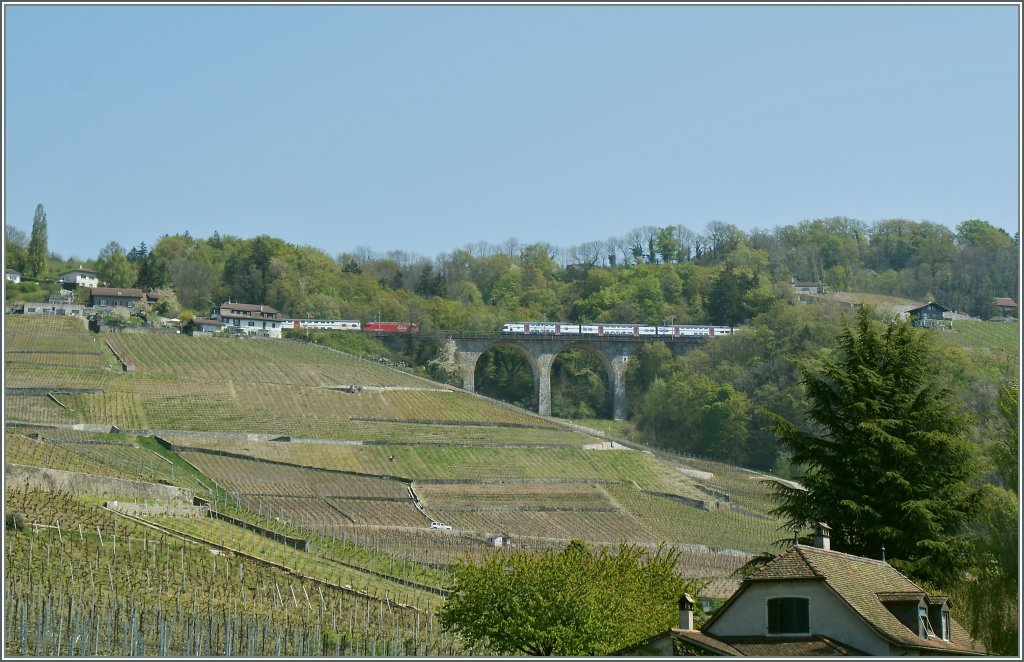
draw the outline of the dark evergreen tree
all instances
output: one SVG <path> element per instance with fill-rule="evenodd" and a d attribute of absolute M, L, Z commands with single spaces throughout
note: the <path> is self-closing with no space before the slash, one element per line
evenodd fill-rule
<path fill-rule="evenodd" d="M 846 323 L 838 338 L 839 358 L 822 360 L 818 369 L 802 364 L 800 369 L 809 404 L 807 416 L 813 426 L 808 431 L 777 415 L 773 416 L 775 432 L 781 444 L 792 452 L 792 462 L 803 470 L 802 489 L 774 484 L 779 505 L 775 511 L 797 527 L 820 521 L 830 524 L 834 549 L 862 556 L 879 558 L 884 544 L 886 557 L 891 564 L 915 579 L 941 586 L 953 585 L 970 564 L 971 540 L 963 534 L 980 500 L 980 491 L 974 483 L 980 470 L 975 446 L 964 436 L 970 419 L 956 410 L 948 390 L 938 385 L 927 364 L 928 336 L 899 319 L 882 328 L 865 308 L 860 311 L 852 328 Z"/>

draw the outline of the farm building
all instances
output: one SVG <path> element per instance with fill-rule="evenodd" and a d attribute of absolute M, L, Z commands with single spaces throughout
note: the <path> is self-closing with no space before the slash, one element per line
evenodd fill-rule
<path fill-rule="evenodd" d="M 1004 317 L 1012 317 L 1016 318 L 1018 315 L 1018 305 L 1014 302 L 1012 298 L 1004 297 L 997 297 L 993 299 L 993 303 L 1000 311 Z"/>

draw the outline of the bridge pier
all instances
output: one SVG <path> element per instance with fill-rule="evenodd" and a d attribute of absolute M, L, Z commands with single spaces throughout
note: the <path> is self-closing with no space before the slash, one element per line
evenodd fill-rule
<path fill-rule="evenodd" d="M 551 416 L 551 374 L 553 363 L 558 354 L 573 345 L 586 347 L 594 351 L 604 359 L 612 392 L 612 411 L 614 420 L 626 420 L 626 390 L 625 375 L 629 358 L 646 342 L 632 339 L 535 336 L 504 336 L 495 334 L 486 336 L 452 336 L 457 345 L 457 356 L 463 368 L 463 389 L 475 393 L 475 368 L 481 354 L 492 347 L 500 345 L 515 347 L 526 357 L 533 371 L 535 392 L 538 397 L 538 413 L 543 416 Z M 701 339 L 684 339 L 664 340 L 659 337 L 658 341 L 667 342 L 675 354 L 681 355 L 707 340 Z"/>
<path fill-rule="evenodd" d="M 542 353 L 534 355 L 535 363 L 534 377 L 535 391 L 538 395 L 538 413 L 542 416 L 551 416 L 551 369 L 555 358 L 557 354 L 553 353 Z"/>
<path fill-rule="evenodd" d="M 478 360 L 482 353 L 481 351 L 460 351 L 456 353 L 462 367 L 463 389 L 470 392 L 475 392 L 475 367 Z"/>
<path fill-rule="evenodd" d="M 626 411 L 625 407 L 626 399 L 626 391 L 625 376 L 626 366 L 631 353 L 629 354 L 623 354 L 613 357 L 610 362 L 610 382 L 612 389 L 612 400 L 613 420 L 620 421 L 626 419 Z"/>

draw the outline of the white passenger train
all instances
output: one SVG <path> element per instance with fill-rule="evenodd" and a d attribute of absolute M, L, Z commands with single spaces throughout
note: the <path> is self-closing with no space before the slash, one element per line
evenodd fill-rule
<path fill-rule="evenodd" d="M 511 322 L 503 325 L 501 333 L 516 335 L 568 335 L 601 336 L 652 337 L 700 337 L 707 338 L 732 334 L 734 328 L 719 326 L 674 325 L 661 326 L 624 324 L 580 324 L 556 322 Z"/>
<path fill-rule="evenodd" d="M 286 319 L 283 323 L 282 328 L 286 330 L 293 329 L 322 330 L 361 331 L 361 322 L 354 320 L 305 319 Z"/>

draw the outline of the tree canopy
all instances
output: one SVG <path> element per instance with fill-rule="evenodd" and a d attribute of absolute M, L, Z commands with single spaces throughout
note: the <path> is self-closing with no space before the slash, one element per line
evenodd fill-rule
<path fill-rule="evenodd" d="M 970 419 L 958 412 L 949 391 L 937 383 L 926 362 L 929 336 L 900 320 L 883 327 L 872 318 L 868 307 L 860 310 L 852 326 L 845 323 L 838 339 L 838 357 L 822 359 L 817 367 L 805 364 L 800 367 L 809 407 L 806 413 L 811 425 L 807 430 L 778 415 L 773 416 L 774 430 L 781 444 L 792 452 L 792 462 L 802 469 L 802 489 L 776 483 L 777 511 L 797 527 L 822 520 L 833 528 L 833 548 L 857 555 L 878 558 L 884 545 L 887 560 L 910 577 L 940 586 L 949 586 L 961 578 L 970 561 L 970 539 L 963 534 L 980 501 L 979 466 L 976 449 L 964 434 Z"/>
<path fill-rule="evenodd" d="M 464 561 L 455 566 L 453 591 L 441 609 L 440 620 L 444 628 L 471 642 L 484 642 L 498 654 L 555 655 L 604 655 L 643 640 L 677 624 L 679 597 L 686 591 L 696 596 L 696 586 L 689 585 L 675 570 L 678 553 L 661 547 L 655 552 L 623 543 L 615 550 L 604 549 L 596 554 L 580 541 L 574 541 L 564 550 L 536 554 L 520 551 L 495 553 L 479 563 Z"/>

